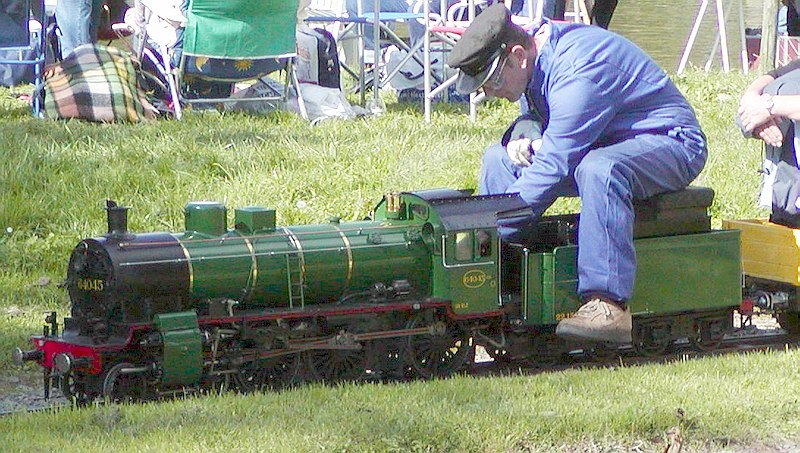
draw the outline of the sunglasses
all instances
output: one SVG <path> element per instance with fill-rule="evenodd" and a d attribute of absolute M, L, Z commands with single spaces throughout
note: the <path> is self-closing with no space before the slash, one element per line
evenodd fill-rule
<path fill-rule="evenodd" d="M 498 64 L 499 69 L 484 83 L 484 87 L 488 87 L 491 89 L 496 90 L 502 87 L 504 81 L 503 78 L 503 71 L 506 66 L 508 59 L 508 53 L 505 53 Z"/>

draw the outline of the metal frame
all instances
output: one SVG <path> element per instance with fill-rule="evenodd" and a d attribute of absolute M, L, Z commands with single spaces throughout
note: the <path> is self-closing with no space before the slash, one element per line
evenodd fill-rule
<path fill-rule="evenodd" d="M 298 80 L 294 71 L 294 56 L 284 58 L 286 62 L 284 67 L 277 71 L 285 71 L 284 86 L 283 93 L 275 92 L 275 96 L 269 96 L 210 98 L 187 98 L 182 90 L 184 71 L 187 57 L 184 53 L 181 58 L 178 68 L 171 68 L 169 72 L 170 92 L 176 94 L 176 105 L 182 103 L 187 104 L 218 103 L 227 103 L 265 101 L 278 101 L 284 103 L 288 101 L 290 84 L 295 90 L 297 94 L 301 115 L 304 119 L 308 119 L 307 113 L 300 89 Z M 201 76 L 194 75 L 195 77 L 205 80 L 217 80 L 212 77 L 206 78 Z M 164 66 L 169 68 L 170 64 L 168 58 L 164 58 Z M 180 109 L 176 107 L 176 118 L 181 119 Z M 262 75 L 251 80 L 260 80 L 269 76 L 267 75 Z M 242 79 L 240 80 L 230 80 L 231 82 L 248 80 Z"/>
<path fill-rule="evenodd" d="M 428 12 L 408 12 L 402 13 L 380 12 L 380 0 L 373 0 L 373 12 L 369 13 L 363 12 L 363 0 L 358 2 L 358 11 L 356 16 L 339 15 L 333 16 L 311 16 L 305 19 L 306 22 L 330 23 L 335 22 L 347 24 L 337 37 L 337 41 L 350 34 L 355 32 L 358 39 L 359 59 L 359 71 L 342 64 L 342 68 L 359 81 L 360 103 L 365 105 L 366 99 L 365 92 L 367 85 L 371 84 L 373 90 L 372 109 L 383 110 L 379 91 L 384 87 L 398 74 L 405 63 L 413 58 L 426 72 L 426 76 L 430 76 L 429 67 L 425 65 L 425 57 L 420 58 L 417 54 L 424 46 L 424 40 L 410 46 L 391 29 L 389 23 L 408 21 L 420 19 L 427 20 Z M 383 77 L 379 76 L 382 64 L 379 55 L 381 32 L 387 37 L 382 41 L 391 43 L 407 53 L 394 70 Z M 373 41 L 376 47 L 373 60 L 374 66 L 371 83 L 367 82 L 365 75 L 365 44 L 363 39 L 366 25 L 373 25 Z M 434 75 L 438 82 L 443 82 Z"/>
<path fill-rule="evenodd" d="M 24 0 L 25 11 L 28 11 L 28 20 L 33 19 L 37 20 L 40 24 L 41 28 L 35 38 L 35 40 L 31 39 L 30 22 L 26 23 L 24 28 L 28 33 L 28 45 L 0 47 L 0 50 L 20 51 L 20 58 L 14 59 L 5 58 L 0 60 L 0 64 L 5 64 L 29 66 L 33 66 L 34 70 L 34 85 L 31 97 L 31 104 L 32 112 L 35 117 L 42 117 L 43 97 L 44 88 L 43 73 L 43 68 L 45 63 L 46 51 L 45 41 L 46 31 L 46 13 L 44 0 L 36 0 L 40 9 L 38 15 L 33 13 L 32 6 L 33 0 Z M 22 51 L 31 50 L 34 52 L 34 59 L 26 59 L 22 58 Z"/>
<path fill-rule="evenodd" d="M 147 58 L 156 66 L 168 83 L 168 87 L 173 104 L 175 117 L 180 120 L 183 115 L 182 103 L 190 104 L 195 103 L 227 103 L 255 101 L 279 101 L 284 103 L 288 100 L 289 84 L 293 86 L 297 94 L 300 113 L 304 119 L 308 119 L 307 111 L 293 66 L 296 53 L 288 56 L 282 56 L 281 60 L 286 59 L 286 65 L 276 70 L 282 70 L 286 72 L 284 93 L 278 93 L 274 96 L 262 97 L 212 98 L 187 99 L 180 89 L 183 76 L 184 65 L 187 57 L 184 53 L 177 67 L 172 64 L 170 56 L 170 49 L 165 46 L 151 49 L 147 46 L 148 37 L 146 23 L 152 15 L 157 15 L 157 0 L 136 0 L 135 7 L 141 10 L 141 21 L 132 32 L 139 32 L 132 49 L 140 59 Z M 260 76 L 249 79 L 237 79 L 232 81 L 258 80 L 268 76 L 263 74 Z M 113 27 L 119 33 L 127 31 L 127 27 L 123 25 Z M 175 21 L 179 18 L 169 17 L 169 20 Z M 201 79 L 214 80 L 211 78 L 197 77 Z"/>
<path fill-rule="evenodd" d="M 434 89 L 430 80 L 431 44 L 431 38 L 434 37 L 445 45 L 452 46 L 458 40 L 452 35 L 460 35 L 469 25 L 475 17 L 476 9 L 476 3 L 481 3 L 481 0 L 463 0 L 447 9 L 447 0 L 441 0 L 441 11 L 448 11 L 447 15 L 442 15 L 438 18 L 432 17 L 429 3 L 425 2 L 426 31 L 424 42 L 425 75 L 424 122 L 431 122 L 432 101 L 435 97 L 444 91 L 457 80 L 457 74 L 451 77 Z M 513 16 L 514 22 L 522 25 L 535 23 L 543 17 L 544 0 L 536 0 L 528 3 L 528 14 L 529 20 L 520 16 Z M 588 23 L 589 20 L 585 0 L 571 0 L 573 10 L 564 12 L 566 16 L 571 16 L 575 22 Z M 471 121 L 477 121 L 477 107 L 485 98 L 485 93 L 470 93 L 469 115 Z M 455 21 L 453 11 L 457 8 L 466 8 L 468 12 L 468 21 Z"/>

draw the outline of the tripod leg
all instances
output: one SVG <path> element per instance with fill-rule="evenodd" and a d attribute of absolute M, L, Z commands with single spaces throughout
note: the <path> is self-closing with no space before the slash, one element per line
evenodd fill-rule
<path fill-rule="evenodd" d="M 677 74 L 680 75 L 684 70 L 698 33 L 699 28 L 708 6 L 708 0 L 702 0 L 702 2 L 690 34 L 687 44 L 678 67 Z"/>

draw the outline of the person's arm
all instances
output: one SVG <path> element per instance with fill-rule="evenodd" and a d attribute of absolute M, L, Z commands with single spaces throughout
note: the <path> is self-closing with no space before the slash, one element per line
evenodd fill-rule
<path fill-rule="evenodd" d="M 526 216 L 498 219 L 498 232 L 505 241 L 521 242 L 530 234 L 532 225 L 562 193 L 565 181 L 616 114 L 618 109 L 613 83 L 606 79 L 599 82 L 594 78 L 575 76 L 573 71 L 553 83 L 548 94 L 549 120 L 543 135 L 541 147 L 532 156 L 531 162 L 521 173 L 519 179 L 506 189 L 506 193 L 517 193 L 531 208 L 532 217 Z"/>
<path fill-rule="evenodd" d="M 776 95 L 762 94 L 746 104 L 742 105 L 738 111 L 744 129 L 757 135 L 767 143 L 774 146 L 781 146 L 783 138 L 777 123 L 777 118 L 786 118 L 792 120 L 800 120 L 800 95 Z"/>
<path fill-rule="evenodd" d="M 744 131 L 760 138 L 768 144 L 774 146 L 781 146 L 783 138 L 776 117 L 783 116 L 787 118 L 797 119 L 791 115 L 798 114 L 792 110 L 792 100 L 780 99 L 777 101 L 782 104 L 780 111 L 785 115 L 777 114 L 774 106 L 767 111 L 768 103 L 768 97 L 763 96 L 764 89 L 771 83 L 781 76 L 800 68 L 800 60 L 795 60 L 786 65 L 775 69 L 757 78 L 748 86 L 743 95 L 737 113 Z"/>
<path fill-rule="evenodd" d="M 740 104 L 740 106 L 751 103 L 756 101 L 757 98 L 761 96 L 765 87 L 775 80 L 775 78 L 769 74 L 764 74 L 753 81 L 746 89 L 742 97 Z"/>
<path fill-rule="evenodd" d="M 765 123 L 754 128 L 751 134 L 760 138 L 769 145 L 777 147 L 782 146 L 783 135 L 781 131 L 780 127 L 775 118 L 771 118 Z"/>
<path fill-rule="evenodd" d="M 800 95 L 777 95 L 772 97 L 773 104 L 771 110 L 772 115 L 774 116 L 786 118 L 793 120 L 800 120 Z"/>
<path fill-rule="evenodd" d="M 567 74 L 562 74 L 559 80 L 555 81 L 548 94 L 548 102 L 550 114 L 548 125 L 544 132 L 541 147 L 532 157 L 531 165 L 524 169 L 520 177 L 506 192 L 517 192 L 533 209 L 534 215 L 540 216 L 558 196 L 558 187 L 570 174 L 616 114 L 618 109 L 616 91 L 609 79 L 601 80 Z"/>
<path fill-rule="evenodd" d="M 743 129 L 747 132 L 759 137 L 767 143 L 773 146 L 781 146 L 783 137 L 781 132 L 775 120 L 767 109 L 766 101 L 762 96 L 764 88 L 775 80 L 774 74 L 768 73 L 757 78 L 747 87 L 741 99 L 739 108 L 737 112 Z"/>

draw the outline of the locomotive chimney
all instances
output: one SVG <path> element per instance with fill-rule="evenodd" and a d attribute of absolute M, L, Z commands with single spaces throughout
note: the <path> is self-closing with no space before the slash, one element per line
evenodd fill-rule
<path fill-rule="evenodd" d="M 128 207 L 120 206 L 113 200 L 106 200 L 107 219 L 108 235 L 119 237 L 127 234 L 127 215 Z"/>

